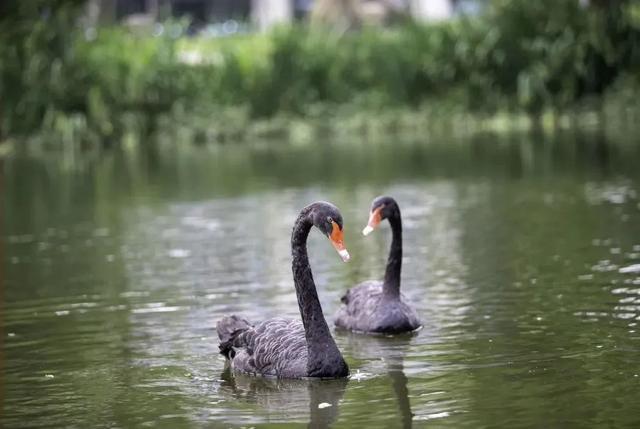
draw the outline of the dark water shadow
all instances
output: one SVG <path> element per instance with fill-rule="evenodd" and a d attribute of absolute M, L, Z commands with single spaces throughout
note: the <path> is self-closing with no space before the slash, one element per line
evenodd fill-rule
<path fill-rule="evenodd" d="M 256 377 L 239 374 L 233 374 L 227 367 L 220 377 L 222 381 L 220 388 L 223 394 L 231 397 L 238 401 L 257 405 L 265 410 L 277 420 L 280 415 L 285 420 L 309 418 L 308 428 L 328 428 L 337 420 L 339 413 L 339 405 L 345 393 L 348 379 L 319 380 L 305 379 L 283 379 Z"/>

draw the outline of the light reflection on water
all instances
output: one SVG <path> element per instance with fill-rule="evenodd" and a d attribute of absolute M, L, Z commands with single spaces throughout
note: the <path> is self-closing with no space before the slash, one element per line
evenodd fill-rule
<path fill-rule="evenodd" d="M 88 192 L 81 189 L 87 177 L 50 178 L 57 193 L 78 189 L 75 198 L 52 209 L 48 217 L 32 211 L 50 197 L 38 181 L 22 183 L 13 169 L 7 173 L 9 197 L 4 245 L 3 372 L 3 424 L 7 427 L 48 426 L 53 420 L 64 426 L 226 425 L 234 427 L 289 423 L 361 427 L 484 426 L 547 426 L 611 424 L 621 427 L 632 423 L 640 386 L 637 358 L 640 347 L 640 274 L 619 270 L 640 262 L 640 213 L 637 176 L 603 177 L 584 166 L 560 167 L 556 173 L 523 178 L 493 177 L 482 162 L 475 173 L 422 174 L 411 159 L 443 155 L 396 145 L 394 162 L 383 147 L 371 165 L 388 167 L 383 181 L 346 175 L 326 183 L 320 158 L 301 184 L 298 169 L 286 180 L 288 161 L 275 162 L 285 171 L 274 189 L 251 188 L 250 183 L 262 181 L 266 172 L 260 164 L 239 173 L 250 191 L 213 184 L 209 197 L 202 183 L 191 193 L 176 183 L 159 192 L 161 176 L 120 192 L 117 175 Z M 229 376 L 217 351 L 216 321 L 225 314 L 238 313 L 253 321 L 275 316 L 299 317 L 291 276 L 289 239 L 298 209 L 317 199 L 331 200 L 341 208 L 347 230 L 345 239 L 353 259 L 345 265 L 320 233 L 309 236 L 311 263 L 325 314 L 330 321 L 346 288 L 358 282 L 382 277 L 390 238 L 388 226 L 365 239 L 360 235 L 372 197 L 382 193 L 392 194 L 401 204 L 404 226 L 403 292 L 420 312 L 425 327 L 415 335 L 395 338 L 374 337 L 338 332 L 334 335 L 353 372 L 349 380 L 326 382 L 267 380 Z M 185 180 L 205 175 L 207 155 L 200 155 Z M 510 157 L 497 155 L 508 166 Z"/>

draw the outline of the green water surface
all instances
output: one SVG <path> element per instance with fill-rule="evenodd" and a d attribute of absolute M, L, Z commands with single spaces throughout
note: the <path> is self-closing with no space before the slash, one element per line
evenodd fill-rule
<path fill-rule="evenodd" d="M 490 428 L 640 427 L 640 272 L 633 269 L 640 261 L 640 146 L 634 141 L 612 143 L 599 134 L 569 134 L 550 136 L 479 137 L 467 140 L 318 142 L 310 145 L 263 144 L 214 146 L 181 145 L 113 150 L 96 159 L 73 159 L 46 154 L 36 158 L 19 156 L 2 161 L 0 362 L 1 422 L 3 427 L 114 427 L 449 427 Z M 334 333 L 337 342 L 353 372 L 348 380 L 313 382 L 235 377 L 224 371 L 224 360 L 217 352 L 216 320 L 233 312 L 255 321 L 275 316 L 299 317 L 291 275 L 289 242 L 292 224 L 301 206 L 322 198 L 340 207 L 345 221 L 345 241 L 353 259 L 345 265 L 322 235 L 314 231 L 308 239 L 311 263 L 326 317 L 331 319 L 345 290 L 362 280 L 382 278 L 391 233 L 386 225 L 367 238 L 361 236 L 372 198 L 382 193 L 394 196 L 401 206 L 405 230 L 402 290 L 424 320 L 424 328 L 414 336 L 393 338 Z"/>

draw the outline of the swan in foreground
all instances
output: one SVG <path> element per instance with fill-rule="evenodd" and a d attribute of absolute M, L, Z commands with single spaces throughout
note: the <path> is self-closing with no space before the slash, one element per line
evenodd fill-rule
<path fill-rule="evenodd" d="M 220 339 L 220 351 L 227 359 L 234 371 L 253 375 L 272 376 L 282 378 L 301 378 L 305 377 L 328 378 L 347 377 L 349 370 L 329 330 L 320 304 L 308 259 L 306 243 L 308 235 L 313 225 L 329 238 L 335 248 L 346 263 L 350 258 L 343 241 L 343 223 L 341 214 L 335 206 L 326 202 L 316 202 L 302 209 L 293 228 L 291 241 L 293 277 L 301 318 L 295 320 L 280 318 L 274 318 L 253 325 L 244 319 L 234 315 L 226 317 L 219 321 L 216 328 Z"/>
<path fill-rule="evenodd" d="M 392 241 L 386 268 L 385 276 L 383 281 L 366 281 L 350 289 L 341 299 L 343 304 L 337 314 L 335 321 L 336 326 L 349 330 L 372 333 L 395 334 L 413 331 L 420 327 L 421 323 L 415 312 L 410 305 L 406 303 L 400 292 L 400 284 L 402 257 L 402 231 L 400 210 L 398 204 L 392 197 L 382 196 L 373 200 L 368 223 L 362 232 L 365 236 L 372 232 L 380 223 L 384 219 L 388 219 L 392 232 Z"/>

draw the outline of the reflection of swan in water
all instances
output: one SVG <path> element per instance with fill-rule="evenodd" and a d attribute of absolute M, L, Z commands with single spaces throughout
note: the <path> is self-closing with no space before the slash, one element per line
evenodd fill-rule
<path fill-rule="evenodd" d="M 400 413 L 402 420 L 402 428 L 412 428 L 412 421 L 414 414 L 412 413 L 407 384 L 408 384 L 408 379 L 404 373 L 402 361 L 398 363 L 389 365 L 388 374 L 392 382 L 393 387 L 397 400 Z"/>
<path fill-rule="evenodd" d="M 367 336 L 356 333 L 346 333 L 343 341 L 345 352 L 357 359 L 369 360 L 374 356 L 381 358 L 379 362 L 383 362 L 387 375 L 390 379 L 401 418 L 402 428 L 411 428 L 414 415 L 411 408 L 408 389 L 408 380 L 404 372 L 404 357 L 411 341 L 415 334 L 406 334 L 399 336 Z"/>
<path fill-rule="evenodd" d="M 280 417 L 284 420 L 309 418 L 309 428 L 321 428 L 328 427 L 337 419 L 339 412 L 339 404 L 343 398 L 348 380 L 344 378 L 327 380 L 307 379 L 285 379 L 254 377 L 242 374 L 232 374 L 228 366 L 221 376 L 222 382 L 220 387 L 236 400 L 258 404 L 271 414 L 275 414 L 275 421 Z"/>

